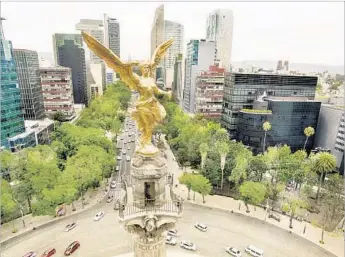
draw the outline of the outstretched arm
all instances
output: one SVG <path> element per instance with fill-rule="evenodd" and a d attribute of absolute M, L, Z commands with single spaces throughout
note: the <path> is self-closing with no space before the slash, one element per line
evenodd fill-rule
<path fill-rule="evenodd" d="M 171 97 L 171 91 L 164 91 L 160 89 L 156 86 L 154 88 L 154 92 L 159 95 L 167 95 L 170 99 Z"/>

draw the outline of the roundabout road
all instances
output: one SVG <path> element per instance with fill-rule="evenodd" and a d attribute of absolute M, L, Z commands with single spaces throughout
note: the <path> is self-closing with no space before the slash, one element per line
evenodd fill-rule
<path fill-rule="evenodd" d="M 181 236 L 177 238 L 178 242 L 183 239 L 192 240 L 197 246 L 196 254 L 212 257 L 221 257 L 230 256 L 223 249 L 228 246 L 238 247 L 242 252 L 245 245 L 252 244 L 265 251 L 265 257 L 326 257 L 335 256 L 304 239 L 290 234 L 286 231 L 277 227 L 249 217 L 225 213 L 214 210 L 206 210 L 200 207 L 186 204 L 184 208 L 183 217 L 177 222 L 177 228 Z M 113 210 L 113 204 L 99 204 L 98 207 L 75 216 L 74 219 L 67 219 L 51 226 L 35 232 L 28 236 L 1 249 L 1 257 L 19 257 L 30 251 L 35 251 L 39 257 L 49 247 L 55 247 L 57 252 L 53 257 L 62 257 L 65 249 L 72 241 L 78 240 L 82 246 L 71 256 L 80 257 L 111 257 L 132 251 L 133 237 L 123 229 L 118 220 L 118 212 Z M 194 228 L 194 223 L 198 221 L 208 225 L 208 232 L 201 232 Z M 77 227 L 69 232 L 63 232 L 65 225 L 75 220 L 79 223 Z M 105 217 L 97 222 L 93 220 L 94 215 L 101 210 L 105 211 Z M 167 246 L 168 252 L 172 247 L 178 252 L 185 251 L 176 246 Z"/>

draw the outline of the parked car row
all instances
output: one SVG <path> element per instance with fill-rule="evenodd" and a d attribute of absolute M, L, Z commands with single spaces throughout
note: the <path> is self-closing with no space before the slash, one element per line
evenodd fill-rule
<path fill-rule="evenodd" d="M 80 247 L 80 243 L 78 241 L 74 241 L 65 249 L 64 254 L 65 256 L 69 256 L 70 255 L 74 252 Z M 55 248 L 51 248 L 47 250 L 40 256 L 43 257 L 49 257 L 53 256 L 57 252 Z M 36 252 L 30 252 L 26 254 L 22 257 L 35 257 L 37 256 Z"/>

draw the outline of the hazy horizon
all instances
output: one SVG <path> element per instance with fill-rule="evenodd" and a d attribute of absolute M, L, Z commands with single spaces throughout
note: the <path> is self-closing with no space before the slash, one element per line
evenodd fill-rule
<path fill-rule="evenodd" d="M 184 25 L 185 35 L 185 45 L 191 39 L 201 39 L 206 37 L 206 19 L 209 12 L 218 8 L 234 10 L 234 28 L 232 58 L 233 62 L 252 60 L 287 60 L 291 63 L 303 63 L 339 66 L 344 66 L 344 3 L 340 2 L 323 3 L 319 2 L 292 2 L 288 3 L 278 2 L 251 3 L 245 2 L 197 3 L 169 2 L 165 4 L 165 19 L 175 21 Z M 23 48 L 43 52 L 52 53 L 52 33 L 76 33 L 75 26 L 80 19 L 103 19 L 103 13 L 107 13 L 111 17 L 116 18 L 120 21 L 121 45 L 121 58 L 126 60 L 130 54 L 131 58 L 141 60 L 150 58 L 150 33 L 155 9 L 162 3 L 154 2 L 127 2 L 101 2 L 97 3 L 89 2 L 59 2 L 32 3 L 2 2 L 2 17 L 8 19 L 3 22 L 4 32 L 7 39 L 12 41 L 14 48 Z"/>

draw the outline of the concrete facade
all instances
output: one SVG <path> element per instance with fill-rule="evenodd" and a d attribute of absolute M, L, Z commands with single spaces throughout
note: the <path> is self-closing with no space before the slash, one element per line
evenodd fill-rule
<path fill-rule="evenodd" d="M 195 112 L 203 114 L 209 117 L 218 119 L 221 117 L 222 109 L 223 94 L 224 76 L 225 68 L 220 68 L 216 66 L 210 66 L 207 71 L 203 71 L 197 76 L 196 81 L 196 97 Z"/>
<path fill-rule="evenodd" d="M 40 75 L 41 79 L 42 91 L 44 102 L 44 107 L 46 115 L 50 116 L 59 111 L 63 113 L 67 119 L 71 119 L 75 116 L 74 106 L 73 89 L 72 76 L 72 72 L 70 68 L 66 67 L 49 67 L 45 68 L 40 68 Z"/>

